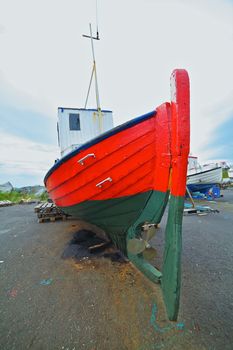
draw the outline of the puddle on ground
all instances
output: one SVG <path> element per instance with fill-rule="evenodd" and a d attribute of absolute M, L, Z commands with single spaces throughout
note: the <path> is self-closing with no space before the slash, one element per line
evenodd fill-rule
<path fill-rule="evenodd" d="M 98 258 L 105 258 L 109 259 L 113 262 L 123 263 L 127 261 L 123 254 L 110 242 L 105 241 L 99 237 L 93 232 L 85 229 L 82 229 L 74 233 L 73 237 L 70 242 L 66 246 L 62 255 L 62 259 L 68 259 L 72 258 L 77 262 L 83 261 L 88 259 L 90 260 Z M 90 247 L 94 247 L 92 246 L 96 246 L 96 250 L 90 251 Z M 105 243 L 105 245 L 103 246 L 100 245 Z"/>

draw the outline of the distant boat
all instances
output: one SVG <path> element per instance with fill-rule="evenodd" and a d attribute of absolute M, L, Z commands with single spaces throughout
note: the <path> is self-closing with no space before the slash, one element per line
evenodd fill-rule
<path fill-rule="evenodd" d="M 201 166 L 198 162 L 197 157 L 189 156 L 188 161 L 189 162 L 187 176 L 187 185 L 190 191 L 193 192 L 201 192 L 205 193 L 209 191 L 211 188 L 217 184 L 221 184 L 222 182 L 222 168 L 221 166 L 217 166 L 214 164 L 210 164 L 205 166 Z"/>
<path fill-rule="evenodd" d="M 178 69 L 173 71 L 171 76 L 172 98 L 171 103 L 164 103 L 151 112 L 127 122 L 104 133 L 75 149 L 56 162 L 46 175 L 44 181 L 49 195 L 56 205 L 61 208 L 67 213 L 93 224 L 103 229 L 118 248 L 149 278 L 155 282 L 161 282 L 168 315 L 171 320 L 176 320 L 178 312 L 180 288 L 181 248 L 181 234 L 184 199 L 186 184 L 187 165 L 189 150 L 189 79 L 186 71 Z M 165 237 L 165 246 L 162 273 L 145 260 L 151 251 L 148 241 L 153 235 L 153 227 L 160 222 L 168 201 L 170 192 L 169 209 Z"/>

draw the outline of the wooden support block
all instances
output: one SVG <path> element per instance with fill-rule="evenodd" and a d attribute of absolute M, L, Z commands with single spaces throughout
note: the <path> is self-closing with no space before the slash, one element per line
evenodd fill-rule
<path fill-rule="evenodd" d="M 109 242 L 104 242 L 88 247 L 88 251 L 91 253 L 93 253 L 97 250 L 102 249 L 108 246 L 109 244 Z"/>
<path fill-rule="evenodd" d="M 183 210 L 185 216 L 185 214 L 190 214 L 188 215 L 192 214 L 196 214 L 197 213 L 197 209 L 195 208 L 187 208 L 186 210 L 186 208 Z"/>

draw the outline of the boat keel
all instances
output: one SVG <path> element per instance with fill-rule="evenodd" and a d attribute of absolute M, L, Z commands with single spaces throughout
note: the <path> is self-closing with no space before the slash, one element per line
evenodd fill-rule
<path fill-rule="evenodd" d="M 178 315 L 180 294 L 181 276 L 181 261 L 182 239 L 182 224 L 184 201 L 184 197 L 170 195 L 169 208 L 165 234 L 165 244 L 163 257 L 162 272 L 161 272 L 147 261 L 144 258 L 142 253 L 134 255 L 127 251 L 127 255 L 130 261 L 150 280 L 155 283 L 161 283 L 164 301 L 166 308 L 169 320 L 176 321 Z M 144 222 L 153 222 L 158 223 L 160 218 L 158 215 L 151 215 L 150 211 L 145 209 L 138 220 L 131 226 L 129 228 L 127 232 L 127 240 L 133 239 L 138 237 L 142 226 L 143 226 Z M 152 195 L 147 204 L 147 208 L 155 208 Z M 167 203 L 168 192 L 164 199 L 165 207 Z"/>

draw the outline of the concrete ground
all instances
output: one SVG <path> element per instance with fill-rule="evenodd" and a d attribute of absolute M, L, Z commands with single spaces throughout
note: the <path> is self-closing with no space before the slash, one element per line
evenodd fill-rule
<path fill-rule="evenodd" d="M 91 229 L 84 223 L 73 220 L 39 224 L 33 211 L 33 205 L 26 205 L 0 208 L 0 350 L 29 349 L 104 350 L 203 349 L 233 349 L 233 205 L 233 191 L 223 190 L 224 197 L 209 205 L 220 210 L 220 213 L 212 213 L 205 216 L 184 216 L 183 229 L 183 264 L 181 306 L 178 322 L 169 322 L 166 317 L 160 287 L 153 284 L 128 263 L 96 255 L 92 256 L 72 239 L 76 233 L 82 229 Z M 159 252 L 155 262 L 157 267 L 161 266 L 165 217 L 153 242 Z"/>

